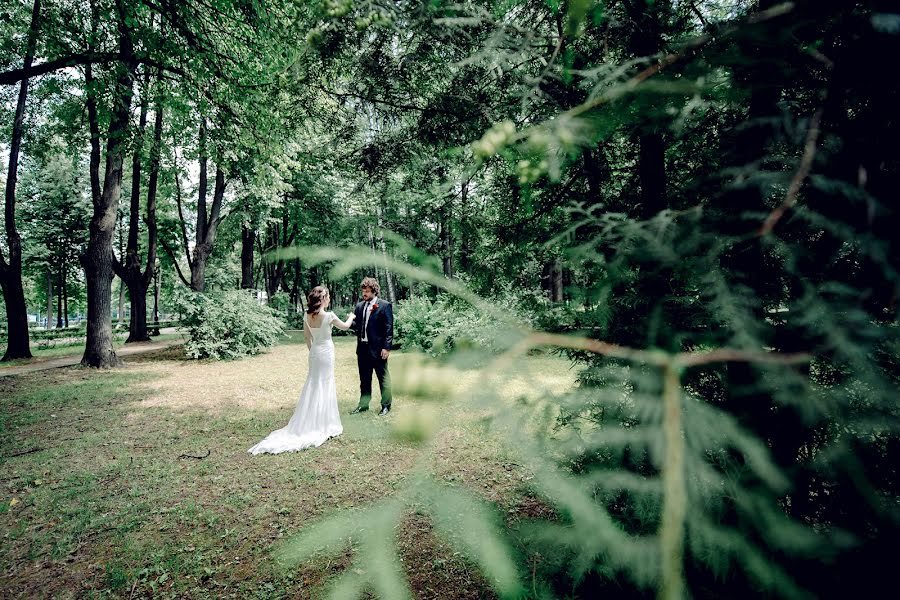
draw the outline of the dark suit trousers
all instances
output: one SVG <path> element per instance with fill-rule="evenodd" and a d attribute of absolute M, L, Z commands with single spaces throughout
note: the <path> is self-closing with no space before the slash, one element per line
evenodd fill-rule
<path fill-rule="evenodd" d="M 392 399 L 390 375 L 388 369 L 387 361 L 372 355 L 367 343 L 359 341 L 357 353 L 361 395 L 358 408 L 368 409 L 371 400 L 372 390 L 372 378 L 373 370 L 378 379 L 381 395 L 381 407 L 390 407 Z"/>

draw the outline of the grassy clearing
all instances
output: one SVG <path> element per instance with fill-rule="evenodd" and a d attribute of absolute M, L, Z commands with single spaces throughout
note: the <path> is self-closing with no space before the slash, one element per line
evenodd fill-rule
<path fill-rule="evenodd" d="M 166 597 L 321 598 L 326 581 L 350 565 L 353 552 L 313 560 L 290 572 L 278 568 L 270 556 L 275 543 L 341 508 L 371 506 L 390 495 L 422 464 L 445 484 L 462 486 L 495 503 L 510 521 L 533 513 L 534 501 L 528 494 L 528 474 L 485 430 L 481 414 L 462 403 L 438 403 L 440 427 L 428 447 L 401 442 L 390 431 L 397 418 L 429 402 L 395 395 L 395 411 L 386 419 L 371 413 L 349 416 L 358 394 L 353 340 L 336 338 L 338 396 L 345 432 L 316 450 L 252 458 L 245 450 L 289 418 L 306 373 L 306 350 L 297 334 L 265 355 L 228 363 L 187 361 L 176 348 L 132 357 L 124 369 L 96 372 L 71 367 L 0 379 L 0 491 L 0 590 L 3 596 Z M 429 520 L 411 512 L 396 534 L 400 557 L 417 598 L 492 598 L 481 573 L 433 534 Z M 572 384 L 567 361 L 547 356 L 524 358 L 530 378 L 557 389 Z M 477 374 L 465 371 L 453 380 L 459 391 L 478 384 Z M 507 389 L 510 400 L 534 387 L 512 381 Z M 395 352 L 391 368 L 398 371 L 410 357 Z"/>
<path fill-rule="evenodd" d="M 0 363 L 0 369 L 23 365 L 30 365 L 56 358 L 81 356 L 84 351 L 84 339 L 76 342 L 66 342 L 58 343 L 54 340 L 54 345 L 48 346 L 32 344 L 31 350 L 33 357 L 29 359 L 18 359 Z M 183 335 L 179 333 L 167 333 L 151 338 L 156 342 L 163 342 L 171 340 L 183 340 Z M 114 347 L 119 348 L 124 346 L 127 332 L 118 335 L 114 341 Z"/>

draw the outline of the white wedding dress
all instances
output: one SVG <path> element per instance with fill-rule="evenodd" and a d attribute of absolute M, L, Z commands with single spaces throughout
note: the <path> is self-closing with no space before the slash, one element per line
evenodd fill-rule
<path fill-rule="evenodd" d="M 312 335 L 312 342 L 309 355 L 309 372 L 293 415 L 286 427 L 274 431 L 263 440 L 248 450 L 252 454 L 270 453 L 274 454 L 319 446 L 331 437 L 340 435 L 343 430 L 337 404 L 334 367 L 335 363 L 335 351 L 332 339 L 332 321 L 338 318 L 332 312 L 325 312 L 320 327 L 312 327 L 306 314 L 305 322 Z"/>

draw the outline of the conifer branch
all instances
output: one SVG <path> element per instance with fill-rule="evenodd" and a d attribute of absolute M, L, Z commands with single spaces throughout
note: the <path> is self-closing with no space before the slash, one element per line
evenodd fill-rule
<path fill-rule="evenodd" d="M 663 600 L 680 600 L 684 595 L 685 589 L 683 567 L 685 525 L 687 513 L 687 492 L 685 478 L 685 442 L 682 422 L 683 414 L 681 403 L 681 385 L 679 371 L 675 364 L 669 364 L 664 369 L 664 380 L 663 395 L 664 411 L 663 426 L 665 441 L 665 460 L 662 470 L 664 493 L 660 531 L 661 569 L 661 586 L 657 597 Z"/>
<path fill-rule="evenodd" d="M 811 118 L 805 142 L 804 152 L 797 170 L 790 183 L 788 191 L 782 204 L 770 213 L 757 234 L 761 237 L 769 234 L 787 210 L 796 204 L 797 196 L 802 184 L 809 175 L 816 152 L 816 146 L 820 130 L 820 123 L 823 111 L 820 107 Z"/>

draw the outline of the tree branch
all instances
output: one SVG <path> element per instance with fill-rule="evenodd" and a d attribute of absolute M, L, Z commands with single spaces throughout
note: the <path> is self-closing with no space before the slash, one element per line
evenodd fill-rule
<path fill-rule="evenodd" d="M 13 85 L 24 79 L 42 75 L 71 67 L 90 64 L 105 64 L 122 60 L 121 54 L 105 52 L 98 53 L 92 52 L 84 52 L 58 58 L 25 68 L 12 69 L 0 73 L 0 85 Z M 147 56 L 138 56 L 133 59 L 139 63 L 154 67 L 161 70 L 184 76 L 186 72 L 177 67 L 162 63 Z"/>
<path fill-rule="evenodd" d="M 181 280 L 185 286 L 190 287 L 190 282 L 186 279 L 172 250 L 164 238 L 160 238 L 160 241 L 164 249 L 172 261 L 175 266 L 178 275 Z"/>
<path fill-rule="evenodd" d="M 191 261 L 188 240 L 185 217 L 184 218 L 180 179 L 178 175 L 178 165 L 177 150 L 175 150 L 175 163 L 174 174 L 176 193 L 176 200 L 178 212 L 182 243 L 184 252 L 189 265 Z"/>
<path fill-rule="evenodd" d="M 797 196 L 802 184 L 809 174 L 816 152 L 816 145 L 820 130 L 820 125 L 823 109 L 819 109 L 811 118 L 805 142 L 804 151 L 800 164 L 790 183 L 788 191 L 781 205 L 774 209 L 766 219 L 758 232 L 759 237 L 769 234 L 787 210 L 796 204 Z"/>

